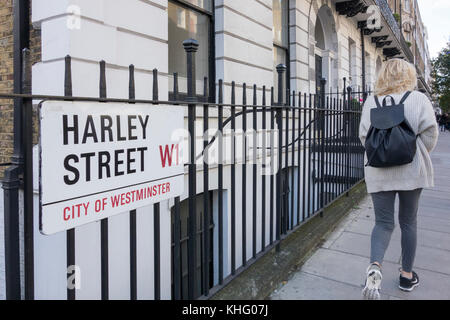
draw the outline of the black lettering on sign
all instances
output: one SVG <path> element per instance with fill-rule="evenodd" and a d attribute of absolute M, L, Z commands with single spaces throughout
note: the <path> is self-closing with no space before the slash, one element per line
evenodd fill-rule
<path fill-rule="evenodd" d="M 150 115 L 89 115 L 81 117 L 78 115 L 62 115 L 62 119 L 63 141 L 64 145 L 70 145 L 114 142 L 143 140 L 147 140 L 147 131 Z M 79 154 L 69 154 L 65 157 L 63 162 L 64 168 L 67 174 L 62 177 L 66 185 L 73 185 L 77 183 L 82 179 L 86 182 L 98 179 L 102 179 L 122 176 L 126 174 L 134 174 L 145 171 L 145 157 L 148 147 L 142 147 L 138 148 L 124 148 L 108 151 L 82 150 L 86 152 Z M 118 148 L 122 147 L 118 144 Z"/>
<path fill-rule="evenodd" d="M 100 117 L 101 121 L 101 142 L 105 142 L 106 140 L 106 133 L 110 134 L 109 135 L 109 141 L 112 142 L 113 142 L 113 135 L 112 126 L 113 122 L 111 116 L 105 115 L 103 115 Z"/>
<path fill-rule="evenodd" d="M 73 126 L 69 126 L 68 123 L 68 117 L 67 115 L 63 115 L 63 141 L 64 145 L 68 145 L 68 141 L 69 139 L 68 134 L 69 132 L 73 132 L 73 136 L 74 144 L 78 144 L 78 115 L 73 115 Z"/>
<path fill-rule="evenodd" d="M 148 148 L 146 147 L 141 147 L 143 148 L 138 148 L 137 151 L 139 151 L 141 154 L 141 172 L 144 172 L 145 170 L 145 166 L 144 168 L 145 162 L 145 157 L 144 152 L 148 150 Z"/>
<path fill-rule="evenodd" d="M 114 137 L 113 130 L 115 129 L 117 134 L 116 137 L 117 141 L 138 140 L 138 127 L 136 121 L 137 118 L 142 129 L 142 139 L 147 139 L 147 129 L 149 122 L 149 117 L 148 115 L 144 117 L 140 115 L 128 115 L 125 122 L 127 125 L 126 135 L 123 136 L 121 124 L 121 116 L 117 115 L 114 123 L 112 116 L 106 115 L 100 115 L 97 123 L 100 127 L 100 131 L 98 133 L 95 123 L 93 115 L 87 115 L 81 143 L 84 144 L 90 139 L 95 143 L 99 143 L 99 135 L 100 137 L 100 142 L 114 142 Z M 78 115 L 72 115 L 72 126 L 69 122 L 69 115 L 63 115 L 63 141 L 64 145 L 68 145 L 70 136 L 69 133 L 73 133 L 73 144 L 79 144 L 79 119 Z"/>
<path fill-rule="evenodd" d="M 148 123 L 149 120 L 149 116 L 148 115 L 145 117 L 145 121 L 143 120 L 141 116 L 139 116 L 139 120 L 142 126 L 143 132 L 143 138 L 145 141 L 146 137 L 146 130 Z"/>
<path fill-rule="evenodd" d="M 80 155 L 81 158 L 85 158 L 86 160 L 85 167 L 86 181 L 91 181 L 91 158 L 95 156 L 95 153 L 85 153 Z"/>
<path fill-rule="evenodd" d="M 121 121 L 120 120 L 121 118 L 119 114 L 116 118 L 117 120 L 117 125 L 116 123 L 117 129 L 117 140 L 120 141 L 125 141 L 126 139 L 126 137 L 121 135 L 121 123 L 120 125 Z"/>
<path fill-rule="evenodd" d="M 123 160 L 119 160 L 119 155 L 124 153 L 124 150 L 122 149 L 120 150 L 116 150 L 115 153 L 115 176 L 120 176 L 124 175 L 124 171 L 119 170 L 119 165 L 121 165 L 125 162 Z"/>
<path fill-rule="evenodd" d="M 128 118 L 128 139 L 131 140 L 136 140 L 139 138 L 135 135 L 133 135 L 133 130 L 135 130 L 137 129 L 136 125 L 134 125 L 132 124 L 132 120 L 134 120 L 138 117 L 134 115 L 129 115 Z"/>
<path fill-rule="evenodd" d="M 103 177 L 103 168 L 107 169 L 106 170 L 106 174 L 107 178 L 110 178 L 111 176 L 110 164 L 111 156 L 110 158 L 110 153 L 106 151 L 103 151 L 99 152 L 99 164 L 98 169 L 99 175 L 99 179 L 102 179 Z M 104 156 L 107 159 L 103 160 Z"/>
<path fill-rule="evenodd" d="M 77 169 L 69 164 L 69 161 L 74 161 L 72 162 L 78 163 L 79 161 L 78 157 L 76 155 L 72 154 L 66 157 L 64 161 L 64 166 L 67 171 L 72 172 L 74 176 L 72 180 L 69 176 L 70 175 L 65 175 L 64 178 L 64 182 L 68 185 L 73 185 L 77 183 L 79 179 L 80 175 L 78 169 Z"/>
<path fill-rule="evenodd" d="M 131 157 L 131 153 L 136 152 L 136 149 L 128 149 L 127 152 L 127 174 L 131 174 L 136 173 L 136 169 L 132 169 L 131 166 L 131 164 L 136 162 L 136 159 Z"/>
<path fill-rule="evenodd" d="M 86 143 L 88 138 L 92 138 L 95 143 L 99 142 L 98 141 L 97 135 L 96 131 L 95 126 L 92 115 L 89 115 L 87 118 L 86 124 L 83 136 L 82 144 L 84 144 Z"/>

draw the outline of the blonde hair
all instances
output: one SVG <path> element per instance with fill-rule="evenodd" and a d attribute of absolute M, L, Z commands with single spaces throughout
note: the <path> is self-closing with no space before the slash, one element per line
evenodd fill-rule
<path fill-rule="evenodd" d="M 375 84 L 375 95 L 381 96 L 409 91 L 413 91 L 416 87 L 417 83 L 417 75 L 415 67 L 410 63 L 402 59 L 395 58 L 397 59 L 391 59 L 384 63 L 378 75 Z"/>

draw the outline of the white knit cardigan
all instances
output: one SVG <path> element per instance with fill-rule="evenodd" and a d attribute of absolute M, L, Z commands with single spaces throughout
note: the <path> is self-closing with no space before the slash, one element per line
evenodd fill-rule
<path fill-rule="evenodd" d="M 374 193 L 385 191 L 403 191 L 434 187 L 434 173 L 430 153 L 435 148 L 438 138 L 438 127 L 432 105 L 429 99 L 423 94 L 414 90 L 405 102 L 405 116 L 414 131 L 417 135 L 417 150 L 413 162 L 405 165 L 386 168 L 376 168 L 368 166 L 365 167 L 365 177 L 368 193 Z M 371 95 L 366 101 L 363 108 L 359 132 L 359 136 L 363 146 L 371 124 L 370 117 L 370 109 L 376 108 L 375 98 Z M 405 93 L 391 95 L 398 104 Z M 381 105 L 384 97 L 384 96 L 378 97 Z M 365 165 L 367 162 L 367 153 L 365 156 Z M 390 98 L 386 104 L 390 104 Z"/>

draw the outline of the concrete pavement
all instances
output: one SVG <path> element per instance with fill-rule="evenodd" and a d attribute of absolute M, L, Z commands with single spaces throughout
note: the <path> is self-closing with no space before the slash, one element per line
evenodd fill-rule
<path fill-rule="evenodd" d="M 400 229 L 398 225 L 398 215 L 396 219 L 396 227 L 391 239 L 390 245 L 386 253 L 383 268 L 383 280 L 381 289 L 382 299 L 450 299 L 450 132 L 441 133 L 438 144 L 432 155 L 435 173 L 435 188 L 431 190 L 424 190 L 420 203 L 418 218 L 418 244 L 414 269 L 420 277 L 421 285 L 411 293 L 402 292 L 398 288 L 398 280 L 401 254 L 400 239 Z M 271 294 L 270 299 L 309 300 L 334 300 L 361 299 L 361 292 L 365 279 L 365 271 L 369 263 L 370 245 L 370 236 L 374 223 L 374 216 L 371 199 L 368 195 L 358 206 L 354 208 L 339 226 L 300 268 L 276 290 Z"/>

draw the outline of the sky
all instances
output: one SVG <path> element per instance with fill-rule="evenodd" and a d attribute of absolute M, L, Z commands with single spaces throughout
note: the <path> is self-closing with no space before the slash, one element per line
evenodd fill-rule
<path fill-rule="evenodd" d="M 448 41 L 450 41 L 450 0 L 418 0 L 418 2 L 422 19 L 428 31 L 429 39 L 428 44 L 431 58 L 435 58 Z"/>

